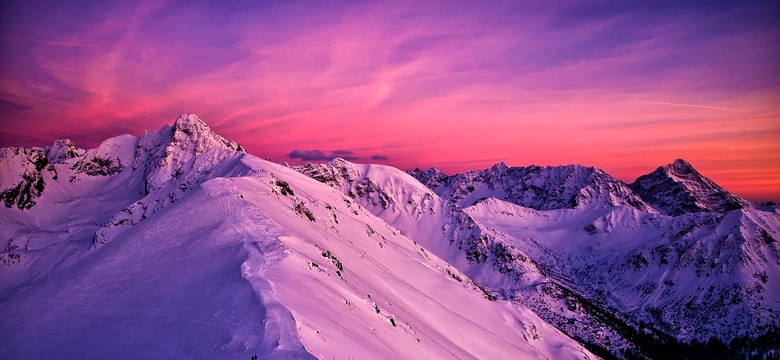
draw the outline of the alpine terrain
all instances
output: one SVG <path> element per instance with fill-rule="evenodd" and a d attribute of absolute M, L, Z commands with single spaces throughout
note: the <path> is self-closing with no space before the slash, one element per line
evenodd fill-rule
<path fill-rule="evenodd" d="M 195 115 L 182 115 L 171 125 L 136 136 L 124 135 L 108 139 L 95 149 L 84 150 L 64 139 L 44 148 L 0 148 L 0 354 L 7 359 L 49 358 L 80 359 L 86 358 L 353 359 L 518 359 L 677 358 L 778 358 L 780 351 L 780 218 L 777 205 L 751 203 L 728 192 L 679 159 L 627 184 L 598 169 L 579 165 L 512 167 L 500 163 L 490 168 L 450 176 L 434 168 L 407 172 L 385 165 L 355 164 L 339 158 L 325 164 L 279 165 L 249 154 L 237 143 L 219 136 Z"/>

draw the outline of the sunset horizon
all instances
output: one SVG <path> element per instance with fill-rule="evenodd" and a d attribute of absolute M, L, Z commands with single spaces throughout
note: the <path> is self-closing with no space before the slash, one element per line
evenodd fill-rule
<path fill-rule="evenodd" d="M 218 134 L 240 143 L 249 153 L 278 162 L 301 163 L 339 157 L 362 163 L 382 163 L 406 170 L 435 167 L 449 174 L 485 169 L 501 161 L 511 166 L 578 164 L 597 167 L 627 183 L 681 157 L 724 188 L 748 200 L 780 202 L 780 31 L 776 18 L 780 7 L 774 2 L 718 3 L 705 2 L 640 4 L 573 2 L 538 5 L 510 2 L 473 5 L 444 2 L 406 3 L 375 2 L 370 4 L 285 2 L 231 5 L 209 2 L 70 3 L 59 4 L 42 1 L 4 3 L 0 80 L 0 146 L 47 146 L 57 139 L 70 139 L 83 148 L 93 148 L 108 137 L 158 129 L 182 113 L 198 114 Z"/>
<path fill-rule="evenodd" d="M 7 0 L 0 3 L 0 331 L 0 354 L 7 359 L 265 359 L 707 359 L 776 358 L 780 349 L 780 0 L 714 1 L 528 0 L 467 1 L 147 0 Z"/>

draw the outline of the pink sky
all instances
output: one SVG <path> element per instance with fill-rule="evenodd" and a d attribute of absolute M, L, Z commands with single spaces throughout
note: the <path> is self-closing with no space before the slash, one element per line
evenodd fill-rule
<path fill-rule="evenodd" d="M 0 82 L 0 146 L 43 146 L 59 138 L 70 138 L 83 147 L 92 147 L 109 136 L 158 128 L 183 113 L 198 113 L 218 133 L 245 146 L 249 152 L 276 161 L 301 162 L 295 152 L 319 150 L 326 158 L 335 151 L 365 162 L 381 162 L 405 169 L 434 166 L 450 173 L 485 168 L 501 160 L 514 166 L 576 164 L 596 166 L 627 182 L 677 158 L 683 158 L 720 185 L 748 199 L 780 201 L 780 32 L 777 2 L 701 3 L 653 2 L 649 4 L 570 2 L 524 5 L 509 1 L 457 6 L 448 2 L 374 2 L 367 4 L 293 2 L 229 5 L 218 2 L 138 2 L 134 5 L 13 1 L 3 4 Z"/>

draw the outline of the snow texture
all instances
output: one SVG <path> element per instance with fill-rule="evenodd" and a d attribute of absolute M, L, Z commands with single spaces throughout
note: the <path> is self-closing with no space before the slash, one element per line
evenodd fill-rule
<path fill-rule="evenodd" d="M 696 344 L 718 342 L 755 346 L 744 351 L 767 355 L 778 354 L 775 337 L 780 320 L 780 217 L 774 204 L 755 205 L 727 192 L 680 159 L 627 185 L 596 168 L 577 165 L 510 167 L 504 164 L 450 176 L 434 168 L 407 172 L 385 165 L 356 164 L 339 158 L 325 164 L 278 165 L 245 153 L 241 146 L 216 134 L 198 116 L 186 114 L 159 130 L 108 139 L 95 149 L 81 149 L 66 139 L 46 148 L 0 148 L 0 298 L 0 351 L 4 358 L 251 358 L 504 358 L 598 358 L 587 349 L 607 357 L 655 358 L 696 353 Z M 758 347 L 760 336 L 768 336 L 770 347 Z"/>
<path fill-rule="evenodd" d="M 65 140 L 45 149 L 2 149 L 0 165 L 5 206 L 0 209 L 0 239 L 4 240 L 0 269 L 0 351 L 4 358 L 222 358 L 226 359 L 271 358 L 597 358 L 521 303 L 499 300 L 476 281 L 340 191 L 285 166 L 274 164 L 246 153 L 237 145 L 215 134 L 195 115 L 183 115 L 173 124 L 137 137 L 127 135 L 109 139 L 96 149 L 82 150 Z M 414 184 L 414 190 L 434 200 L 434 195 L 410 176 L 390 168 L 377 168 L 376 173 L 402 174 L 400 181 L 388 175 L 385 180 Z M 365 184 L 354 191 L 375 195 L 381 207 L 380 190 Z"/>

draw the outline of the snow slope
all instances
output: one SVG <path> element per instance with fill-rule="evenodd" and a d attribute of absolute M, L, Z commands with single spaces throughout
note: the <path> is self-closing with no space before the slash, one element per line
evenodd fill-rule
<path fill-rule="evenodd" d="M 774 214 L 758 211 L 734 211 L 722 217 L 705 213 L 674 217 L 640 212 L 629 208 L 617 207 L 595 212 L 580 212 L 569 210 L 556 210 L 542 213 L 494 199 L 475 205 L 465 210 L 483 227 L 510 244 L 523 250 L 539 261 L 541 267 L 580 288 L 587 297 L 630 315 L 640 322 L 649 323 L 683 341 L 707 341 L 711 337 L 726 339 L 749 336 L 777 325 L 780 308 L 780 288 L 774 285 L 780 275 L 780 258 L 776 242 L 766 243 L 762 233 L 775 237 L 780 233 L 780 223 Z M 553 251 L 557 257 L 544 256 Z"/>
<path fill-rule="evenodd" d="M 623 334 L 619 333 L 602 313 L 571 305 L 581 300 L 571 295 L 575 290 L 574 285 L 562 277 L 555 278 L 539 264 L 545 264 L 510 242 L 503 241 L 495 232 L 481 226 L 474 216 L 454 202 L 443 199 L 402 171 L 388 166 L 356 164 L 337 158 L 328 164 L 306 164 L 295 168 L 320 182 L 326 183 L 348 195 L 362 206 L 402 231 L 406 235 L 448 262 L 484 287 L 494 296 L 528 306 L 545 320 L 551 322 L 571 335 L 586 342 L 621 350 L 633 350 L 637 347 Z M 534 254 L 542 254 L 551 258 L 550 262 L 560 259 L 554 252 L 545 249 L 543 253 L 532 248 Z M 489 202 L 495 199 L 480 199 L 480 202 Z"/>
<path fill-rule="evenodd" d="M 686 357 L 719 351 L 726 356 L 780 353 L 775 340 L 780 328 L 780 217 L 777 206 L 755 206 L 725 191 L 680 159 L 626 185 L 596 168 L 573 165 L 557 167 L 509 167 L 501 163 L 488 169 L 449 176 L 435 169 L 406 172 L 387 166 L 356 164 L 340 159 L 292 168 L 263 161 L 215 133 L 195 115 L 182 115 L 172 124 L 137 137 L 126 135 L 106 140 L 97 149 L 83 150 L 65 139 L 45 148 L 0 148 L 0 315 L 0 352 L 6 358 L 182 358 L 379 358 L 595 358 L 584 346 L 606 357 Z"/>
<path fill-rule="evenodd" d="M 295 168 L 311 177 L 338 189 L 479 283 L 496 296 L 523 304 L 563 331 L 609 356 L 666 356 L 679 347 L 693 355 L 698 351 L 696 345 L 714 338 L 726 343 L 736 339 L 749 339 L 778 327 L 778 244 L 776 240 L 780 226 L 776 210 L 748 207 L 725 213 L 711 211 L 672 217 L 661 214 L 633 193 L 630 188 L 596 169 L 576 166 L 513 168 L 500 164 L 488 169 L 449 177 L 434 169 L 410 171 L 419 181 L 389 166 L 353 164 L 338 158 L 328 164 L 307 164 Z M 707 184 L 694 186 L 695 179 L 688 182 L 691 188 L 707 188 Z"/>
<path fill-rule="evenodd" d="M 198 117 L 183 115 L 173 124 L 137 138 L 129 135 L 111 139 L 95 150 L 81 150 L 64 141 L 46 149 L 3 149 L 0 165 L 5 207 L 0 209 L 3 266 L 0 270 L 0 352 L 6 358 L 248 358 L 252 355 L 267 358 L 596 358 L 582 347 L 518 302 L 499 301 L 467 276 L 342 193 L 289 168 L 245 154 L 239 146 L 216 135 Z M 49 163 L 36 167 L 42 155 Z M 42 178 L 43 191 L 34 186 Z"/>

